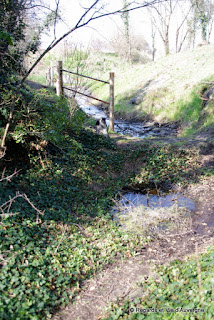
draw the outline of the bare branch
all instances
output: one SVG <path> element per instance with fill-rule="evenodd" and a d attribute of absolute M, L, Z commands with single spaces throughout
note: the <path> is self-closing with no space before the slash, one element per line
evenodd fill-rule
<path fill-rule="evenodd" d="M 6 152 L 6 147 L 2 146 L 0 148 L 0 159 L 4 157 Z M 0 179 L 0 181 L 1 181 L 1 180 Z"/>
<path fill-rule="evenodd" d="M 92 12 L 92 11 L 99 2 L 101 0 L 97 0 L 93 2 L 93 3 L 85 12 L 79 19 L 75 26 L 68 31 L 63 35 L 57 39 L 54 39 L 35 62 L 27 72 L 20 82 L 20 86 L 22 86 L 24 82 L 29 75 L 36 66 L 49 51 L 51 50 L 60 42 L 73 32 L 78 29 L 87 25 L 92 21 L 105 17 L 123 13 L 136 10 L 142 8 L 154 5 L 154 4 L 159 3 L 165 2 L 168 0 L 153 0 L 149 2 L 145 1 L 143 3 L 133 2 L 132 3 L 132 4 L 136 4 L 135 6 L 130 8 L 124 9 L 124 7 L 114 11 L 110 12 L 103 13 L 99 13 L 99 11 L 95 12 L 100 14 L 94 16 L 94 12 Z M 85 20 L 86 16 L 91 12 L 91 16 L 86 19 Z"/>
<path fill-rule="evenodd" d="M 54 22 L 54 39 L 56 39 L 56 26 L 58 13 L 59 5 L 60 0 L 57 0 L 56 3 L 56 8 Z"/>
<path fill-rule="evenodd" d="M 8 176 L 4 177 L 4 176 L 5 168 L 2 174 L 2 178 L 1 176 L 0 182 L 4 181 L 5 180 L 9 181 L 10 182 L 12 181 L 10 180 L 22 170 L 20 168 L 17 172 L 17 169 L 15 169 L 14 173 Z"/>
<path fill-rule="evenodd" d="M 10 200 L 7 201 L 0 206 L 0 210 L 1 212 L 0 216 L 7 216 L 16 215 L 19 213 L 10 213 L 10 210 L 13 203 L 17 198 L 21 198 L 25 200 L 37 213 L 36 223 L 39 223 L 39 215 L 44 215 L 44 212 L 43 212 L 37 208 L 35 206 L 29 199 L 25 193 L 21 194 L 20 195 L 19 190 L 13 198 L 10 197 Z"/>

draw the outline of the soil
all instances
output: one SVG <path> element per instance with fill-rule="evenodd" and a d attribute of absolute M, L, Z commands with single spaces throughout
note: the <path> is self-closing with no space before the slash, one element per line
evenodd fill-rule
<path fill-rule="evenodd" d="M 104 270 L 93 278 L 85 281 L 82 286 L 79 292 L 67 307 L 61 310 L 52 317 L 53 320 L 99 320 L 106 316 L 106 309 L 110 303 L 119 299 L 125 299 L 130 300 L 143 295 L 142 290 L 137 284 L 143 277 L 148 277 L 155 274 L 153 264 L 166 264 L 176 259 L 185 260 L 190 255 L 194 254 L 196 242 L 198 244 L 199 252 L 204 252 L 209 246 L 214 244 L 214 176 L 208 176 L 200 179 L 197 184 L 189 184 L 184 187 L 174 186 L 186 196 L 195 201 L 196 207 L 191 217 L 191 221 L 184 230 L 177 232 L 169 232 L 161 235 L 153 241 L 146 244 L 138 251 L 135 257 L 130 256 L 130 252 L 127 252 L 127 258 L 122 261 L 119 259 L 112 265 L 107 266 Z M 151 138 L 146 140 L 152 144 L 171 144 L 180 145 L 184 148 L 193 148 L 199 151 L 201 165 L 208 170 L 214 167 L 214 156 L 213 129 L 203 132 L 192 138 L 164 137 L 158 138 Z M 144 143 L 142 139 L 128 137 L 115 134 L 110 134 L 111 138 L 115 140 L 120 148 L 128 149 L 133 148 L 137 145 Z M 28 84 L 36 89 L 40 89 L 46 87 L 28 81 Z"/>
<path fill-rule="evenodd" d="M 38 90 L 46 88 L 46 89 L 49 88 L 50 90 L 50 87 L 46 86 L 36 82 L 30 80 L 26 80 L 25 83 L 32 88 L 36 90 Z"/>

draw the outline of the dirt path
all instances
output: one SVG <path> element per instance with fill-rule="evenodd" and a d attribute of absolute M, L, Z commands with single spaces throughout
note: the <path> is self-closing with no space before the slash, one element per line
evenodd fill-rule
<path fill-rule="evenodd" d="M 214 236 L 213 231 L 210 230 L 208 235 L 200 236 L 202 235 L 194 234 L 193 230 L 188 233 L 171 237 L 169 236 L 164 239 L 160 239 L 157 241 L 143 247 L 135 258 L 130 258 L 124 261 L 119 261 L 102 272 L 96 277 L 85 282 L 81 292 L 70 305 L 53 317 L 54 320 L 99 320 L 105 315 L 105 311 L 110 302 L 116 301 L 119 298 L 130 300 L 143 295 L 142 289 L 136 284 L 144 277 L 148 277 L 153 274 L 153 264 L 160 264 L 172 261 L 176 259 L 183 259 L 194 252 L 195 244 L 197 241 L 200 252 L 204 252 L 206 248 L 213 244 L 214 244 Z"/>
<path fill-rule="evenodd" d="M 94 278 L 84 282 L 82 289 L 79 294 L 69 305 L 54 316 L 52 320 L 97 320 L 102 319 L 110 302 L 116 301 L 119 298 L 131 300 L 138 296 L 142 296 L 142 290 L 137 284 L 142 278 L 150 276 L 153 272 L 153 265 L 166 263 L 178 259 L 185 259 L 195 252 L 195 243 L 198 243 L 200 252 L 204 252 L 207 247 L 214 244 L 214 177 L 205 177 L 197 184 L 188 185 L 183 191 L 186 196 L 196 201 L 196 208 L 189 224 L 185 230 L 176 234 L 169 233 L 159 237 L 154 241 L 143 246 L 134 258 L 130 257 L 123 261 L 119 260 L 105 269 Z M 214 167 L 214 149 L 208 135 L 199 136 L 194 139 L 169 138 L 167 139 L 153 139 L 149 141 L 153 143 L 163 144 L 168 143 L 174 144 L 182 143 L 182 147 L 195 148 L 199 150 L 201 164 L 208 169 Z M 111 135 L 117 142 L 118 146 L 122 148 L 130 148 L 130 146 L 142 143 L 143 140 Z"/>

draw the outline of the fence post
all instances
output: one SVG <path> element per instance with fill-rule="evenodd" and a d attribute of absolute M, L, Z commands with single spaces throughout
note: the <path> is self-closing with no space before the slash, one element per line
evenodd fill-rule
<path fill-rule="evenodd" d="M 62 61 L 58 61 L 57 64 L 57 75 L 56 88 L 56 92 L 58 96 L 62 96 L 63 94 L 63 83 L 62 68 Z"/>
<path fill-rule="evenodd" d="M 110 97 L 109 114 L 109 118 L 110 122 L 109 125 L 109 129 L 110 131 L 114 131 L 114 73 L 112 72 L 110 72 L 110 78 L 109 82 L 110 86 Z"/>

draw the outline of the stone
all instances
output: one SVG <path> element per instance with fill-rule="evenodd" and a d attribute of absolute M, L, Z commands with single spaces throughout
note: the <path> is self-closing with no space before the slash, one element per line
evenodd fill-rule
<path fill-rule="evenodd" d="M 102 118 L 98 120 L 97 119 L 96 126 L 96 132 L 97 134 L 101 134 L 107 137 L 109 137 L 108 132 L 108 128 L 106 122 L 106 118 Z"/>

